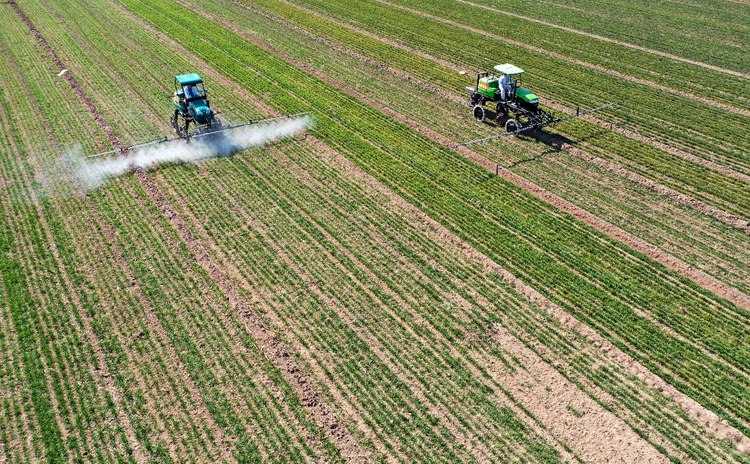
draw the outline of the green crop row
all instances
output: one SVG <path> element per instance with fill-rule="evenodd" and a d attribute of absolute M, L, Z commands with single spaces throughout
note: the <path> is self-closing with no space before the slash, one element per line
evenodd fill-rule
<path fill-rule="evenodd" d="M 347 152 L 355 162 L 487 254 L 534 284 L 540 291 L 589 324 L 678 387 L 742 428 L 748 412 L 738 408 L 736 398 L 741 397 L 747 388 L 744 375 L 735 375 L 731 366 L 707 356 L 705 349 L 745 370 L 745 354 L 727 348 L 743 332 L 742 311 L 664 270 L 659 266 L 581 226 L 564 215 L 536 212 L 542 205 L 538 201 L 491 177 L 472 164 L 435 146 L 413 132 L 242 39 L 181 6 L 159 5 L 159 14 L 151 7 L 134 1 L 126 3 L 128 8 L 212 64 L 215 68 L 284 111 L 318 108 L 318 133 L 328 143 Z M 632 311 L 638 307 L 646 314 L 652 313 L 666 325 L 689 339 L 689 334 L 699 327 L 710 332 L 710 339 L 687 341 L 667 334 L 655 322 Z M 727 317 L 728 331 L 698 321 Z M 722 382 L 707 382 L 702 372 L 723 372 Z M 656 364 L 660 363 L 680 377 L 671 377 Z M 697 314 L 681 315 L 680 307 L 688 307 Z M 696 372 L 693 361 L 709 367 Z M 329 108 L 336 107 L 336 114 L 329 117 Z"/>
<path fill-rule="evenodd" d="M 600 149 L 605 158 L 620 157 L 639 164 L 640 173 L 650 178 L 668 176 L 665 183 L 669 186 L 732 213 L 742 215 L 750 206 L 747 202 L 747 186 L 742 182 L 721 173 L 685 160 L 678 156 L 615 133 L 592 137 L 592 133 L 597 133 L 602 128 L 586 122 L 568 122 L 562 129 L 568 135 L 577 139 L 588 139 L 587 143 Z M 373 58 L 453 93 L 458 95 L 467 80 L 453 71 L 412 54 L 408 54 L 397 48 L 279 2 L 271 2 L 267 5 L 274 13 L 293 21 L 317 34 L 335 41 L 353 50 L 362 51 L 369 57 Z M 736 160 L 714 160 L 745 172 L 748 166 L 742 159 Z M 235 7 L 231 14 L 232 18 L 249 17 L 251 12 Z M 222 15 L 220 8 L 211 8 L 212 13 Z M 690 137 L 683 132 L 680 137 Z M 656 139 L 660 139 L 660 134 L 655 134 Z"/>
<path fill-rule="evenodd" d="M 516 1 L 500 2 L 480 0 L 474 2 L 524 16 L 649 48 L 741 72 L 748 72 L 741 48 L 741 44 L 750 40 L 747 29 L 742 26 L 750 21 L 750 17 L 739 3 L 726 2 L 720 6 L 712 2 L 697 3 L 677 2 L 648 2 L 644 1 L 623 3 L 617 1 L 593 2 L 589 0 L 559 2 L 531 3 Z M 518 20 L 508 16 L 502 25 L 518 30 L 515 24 Z M 545 26 L 539 24 L 536 28 L 548 38 L 550 33 Z"/>
<path fill-rule="evenodd" d="M 204 440 L 211 442 L 210 448 L 217 449 L 216 440 L 207 430 L 203 430 L 199 424 L 182 423 L 169 417 L 180 410 L 187 412 L 193 398 L 185 398 L 186 390 L 168 375 L 164 378 L 159 378 L 168 368 L 169 361 L 165 362 L 152 354 L 159 351 L 159 346 L 147 346 L 154 342 L 149 335 L 149 323 L 144 320 L 144 315 L 149 311 L 148 306 L 159 310 L 158 315 L 167 330 L 172 326 L 168 317 L 174 313 L 160 311 L 168 309 L 164 299 L 168 293 L 172 302 L 181 301 L 180 297 L 196 292 L 195 288 L 184 283 L 173 288 L 162 282 L 185 282 L 185 275 L 190 273 L 184 269 L 176 271 L 175 261 L 168 264 L 158 261 L 159 257 L 167 256 L 166 252 L 149 238 L 149 248 L 133 252 L 133 239 L 139 240 L 145 237 L 158 237 L 142 222 L 133 221 L 137 216 L 138 204 L 129 202 L 128 198 L 133 195 L 132 191 L 117 189 L 106 199 L 97 198 L 96 208 L 115 228 L 118 238 L 126 241 L 119 244 L 124 254 L 126 266 L 131 264 L 136 282 L 140 282 L 148 302 L 145 307 L 140 307 L 132 301 L 122 301 L 122 308 L 133 308 L 129 318 L 110 322 L 98 311 L 90 309 L 89 315 L 98 321 L 92 324 L 94 330 L 101 339 L 104 346 L 110 351 L 110 341 L 115 343 L 111 348 L 119 352 L 112 353 L 112 357 L 104 356 L 113 363 L 108 366 L 113 375 L 122 372 L 123 357 L 142 356 L 154 362 L 144 362 L 144 371 L 153 383 L 168 388 L 170 395 L 157 394 L 160 390 L 141 392 L 135 391 L 135 397 L 128 396 L 132 390 L 116 382 L 124 396 L 122 406 L 130 413 L 136 436 L 140 443 L 154 458 L 169 459 L 169 455 L 162 444 L 151 445 L 150 441 L 155 435 L 151 424 L 139 423 L 140 410 L 144 401 L 143 396 L 152 397 L 156 393 L 155 401 L 176 395 L 170 402 L 174 408 L 170 407 L 167 414 L 162 416 L 163 410 L 159 412 L 171 436 L 176 438 L 176 446 L 199 449 L 206 448 L 208 444 Z M 255 446 L 246 434 L 246 425 L 232 416 L 235 407 L 240 408 L 246 421 L 257 424 L 272 423 L 278 419 L 274 417 L 273 409 L 282 408 L 281 404 L 270 395 L 259 396 L 253 391 L 258 387 L 247 383 L 246 377 L 250 366 L 258 365 L 268 369 L 267 365 L 255 359 L 249 359 L 240 363 L 224 349 L 215 354 L 215 349 L 209 351 L 212 355 L 208 361 L 222 365 L 216 368 L 217 372 L 235 381 L 241 381 L 248 386 L 240 384 L 237 391 L 243 392 L 248 402 L 248 406 L 234 406 L 211 388 L 211 382 L 214 386 L 218 383 L 208 375 L 195 348 L 185 341 L 178 329 L 166 331 L 172 337 L 168 340 L 161 339 L 161 343 L 166 342 L 180 347 L 178 354 L 199 387 L 205 386 L 204 392 L 207 406 L 218 423 L 222 419 L 233 435 L 241 438 L 245 433 L 245 439 L 235 443 L 238 455 L 245 451 L 241 446 L 247 446 L 249 452 L 256 453 Z M 289 436 L 285 429 L 273 424 L 267 433 L 277 436 L 266 441 L 271 450 L 267 455 L 273 455 L 282 450 L 295 460 L 303 460 L 302 455 L 291 446 L 295 439 Z M 59 111 L 65 104 L 65 98 L 60 98 L 56 107 L 47 103 L 55 98 L 41 90 L 34 98 L 44 110 L 43 119 L 51 115 L 64 118 L 74 117 L 81 110 Z M 126 276 L 108 274 L 104 279 L 110 282 L 94 284 L 94 289 L 105 294 L 115 288 L 123 290 L 133 286 L 127 280 Z M 191 333 L 203 333 L 204 328 L 207 333 L 219 334 L 236 332 L 241 324 L 237 321 L 232 322 L 237 326 L 232 330 L 225 325 L 214 327 L 206 326 L 207 322 L 201 318 L 192 318 Z M 75 213 L 62 213 L 50 208 L 50 222 L 55 221 L 60 224 L 60 219 L 51 219 L 60 214 L 68 217 L 80 215 L 80 211 L 87 209 L 77 200 L 67 206 L 79 210 Z M 63 230 L 54 229 L 55 238 L 61 250 L 63 242 L 67 250 L 71 251 L 71 241 L 66 238 L 66 232 L 63 225 Z M 68 274 L 84 280 L 75 268 L 81 264 L 71 257 L 70 266 L 67 270 Z M 198 453 L 198 459 L 212 459 L 210 449 L 203 449 Z M 219 339 L 208 339 L 216 346 L 227 346 L 233 342 Z M 183 299 L 182 303 L 189 303 L 188 308 L 196 309 L 202 302 Z M 128 341 L 127 354 L 118 345 L 118 337 Z M 167 273 L 163 279 L 158 279 L 154 269 L 164 269 Z M 32 17 L 36 19 L 44 16 L 41 12 L 25 5 L 31 11 L 35 13 Z M 98 262 L 97 253 L 91 253 L 85 261 Z M 60 140 L 63 144 L 75 139 L 74 135 L 69 134 Z M 80 239 L 82 229 L 74 229 L 70 232 Z M 109 273 L 114 269 L 122 268 L 122 262 L 109 267 Z M 287 388 L 286 397 L 293 402 L 293 392 L 289 393 Z M 132 381 L 132 374 L 125 373 L 125 379 Z M 100 457 L 101 461 L 111 461 L 115 458 Z M 83 218 L 79 226 L 90 227 L 90 223 L 86 225 Z M 111 452 L 108 446 L 104 446 L 102 452 Z M 66 125 L 55 126 L 64 132 Z M 79 246 L 85 248 L 87 243 L 84 239 Z M 53 149 L 44 154 L 55 156 Z M 244 343 L 251 347 L 250 341 L 245 338 Z M 232 384 L 229 380 L 222 379 L 222 383 Z M 57 31 L 55 27 L 49 27 L 50 32 Z M 142 246 L 146 241 L 142 240 L 137 243 Z M 75 256 L 77 250 L 72 250 L 71 256 Z M 44 253 L 37 250 L 39 256 L 44 256 Z M 74 127 L 74 124 L 67 123 L 67 127 Z M 278 374 L 270 374 L 278 380 Z M 65 407 L 65 403 L 60 400 L 61 407 Z M 253 357 L 262 356 L 256 352 Z M 28 118 L 33 118 L 33 114 L 28 114 Z M 94 386 L 93 381 L 86 384 Z M 179 256 L 182 262 L 185 256 Z M 30 81 L 32 86 L 37 81 Z M 149 257 L 145 262 L 142 257 Z M 118 374 L 117 381 L 122 379 Z M 133 334 L 125 334 L 131 330 Z"/>
<path fill-rule="evenodd" d="M 570 107 L 593 107 L 613 101 L 624 100 L 625 104 L 601 115 L 604 120 L 617 122 L 637 132 L 677 146 L 699 146 L 701 156 L 718 156 L 726 162 L 739 163 L 747 173 L 746 154 L 747 143 L 742 126 L 747 124 L 747 117 L 742 115 L 730 115 L 725 110 L 714 108 L 703 103 L 597 71 L 542 53 L 493 39 L 488 39 L 485 35 L 391 7 L 375 1 L 358 4 L 356 13 L 344 2 L 320 2 L 311 0 L 299 3 L 354 25 L 469 69 L 489 69 L 500 61 L 519 61 L 515 57 L 521 56 L 533 82 L 533 87 L 542 98 L 561 102 Z M 359 36 L 355 40 L 365 43 L 372 40 L 310 15 L 285 3 L 270 1 L 253 4 L 286 18 L 318 34 L 335 34 L 334 41 L 345 34 Z M 445 89 L 459 94 L 471 81 L 453 72 L 452 83 Z M 420 68 L 405 66 L 406 71 L 419 76 Z M 412 55 L 401 52 L 402 60 Z M 393 58 L 388 58 L 387 63 L 399 63 Z M 433 62 L 432 69 L 441 68 L 439 64 Z M 459 21 L 474 26 L 474 21 Z M 366 47 L 372 53 L 378 49 Z"/>
<path fill-rule="evenodd" d="M 740 289 L 747 287 L 744 271 L 739 271 L 747 260 L 740 258 L 747 240 L 744 234 L 678 205 L 671 205 L 638 185 L 626 183 L 619 188 L 627 188 L 635 198 L 623 197 L 620 192 L 607 186 L 614 176 L 602 183 L 600 189 L 607 193 L 593 193 L 596 184 L 584 185 L 572 195 L 567 180 L 594 167 L 572 158 L 553 155 L 565 164 L 549 161 L 543 154 L 552 154 L 553 148 L 542 144 L 511 143 L 506 139 L 499 143 L 489 143 L 475 150 L 502 165 L 529 159 L 528 148 L 533 150 L 537 163 L 522 163 L 517 166 L 526 177 L 578 205 L 585 199 L 585 206 L 610 221 L 663 248 L 668 246 L 671 253 Z M 457 141 L 483 138 L 495 133 L 490 126 L 477 124 L 468 115 L 465 107 L 446 100 L 401 79 L 382 72 L 342 53 L 336 53 L 336 59 L 330 59 L 330 47 L 287 28 L 274 27 L 273 22 L 233 3 L 214 6 L 201 5 L 217 16 L 226 20 L 231 17 L 234 24 L 320 71 L 430 128 Z M 691 185 L 706 186 L 721 195 L 739 187 L 736 180 L 728 177 L 717 179 L 716 172 L 691 164 L 670 154 L 638 142 L 613 134 L 602 135 L 603 129 L 585 123 L 569 127 L 581 138 L 606 147 L 614 147 L 615 152 L 657 167 L 654 172 L 635 166 L 631 168 L 648 177 L 658 176 L 656 180 L 721 208 L 741 214 L 745 209 L 695 190 Z M 598 148 L 590 147 L 599 156 L 619 163 L 623 161 Z M 682 170 L 671 178 L 665 176 L 674 169 L 668 164 L 671 159 Z M 648 218 L 661 209 L 666 210 L 659 221 Z M 427 81 L 433 83 L 443 77 L 436 76 Z M 653 212 L 643 205 L 656 205 Z M 671 228 L 663 224 L 681 222 Z M 674 177 L 683 179 L 682 183 L 675 182 Z M 696 234 L 703 235 L 700 239 L 691 238 Z M 748 197 L 740 191 L 739 199 Z M 411 68 L 419 66 L 417 58 Z M 697 220 L 703 226 L 694 227 Z M 569 121 L 563 129 L 576 121 Z"/>

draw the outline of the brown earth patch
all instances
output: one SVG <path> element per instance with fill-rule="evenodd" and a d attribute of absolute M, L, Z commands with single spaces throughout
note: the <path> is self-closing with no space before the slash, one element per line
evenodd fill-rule
<path fill-rule="evenodd" d="M 419 209 L 396 194 L 347 158 L 332 150 L 326 153 L 341 165 L 347 168 L 351 175 L 361 179 L 385 196 L 393 203 L 408 211 L 411 215 L 437 232 L 437 236 L 457 249 L 474 261 L 483 265 L 487 271 L 496 273 L 516 291 L 528 299 L 557 320 L 564 326 L 576 332 L 594 344 L 606 356 L 625 371 L 644 381 L 668 397 L 685 410 L 692 418 L 697 420 L 718 438 L 731 440 L 740 452 L 750 451 L 750 439 L 734 428 L 727 425 L 725 421 L 668 383 L 618 348 L 593 329 L 569 314 L 520 279 L 501 267 L 488 257 L 464 241 Z"/>

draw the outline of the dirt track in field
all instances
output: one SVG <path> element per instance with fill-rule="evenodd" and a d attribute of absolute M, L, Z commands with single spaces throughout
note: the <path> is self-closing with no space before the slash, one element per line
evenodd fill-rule
<path fill-rule="evenodd" d="M 529 17 L 501 10 L 484 5 L 477 4 L 464 0 L 456 0 L 457 2 L 499 13 L 520 19 L 551 27 L 606 42 L 612 43 L 626 47 L 678 61 L 698 66 L 743 78 L 750 79 L 750 75 L 701 62 L 692 60 L 675 55 L 659 51 L 598 35 L 563 26 Z"/>
<path fill-rule="evenodd" d="M 499 172 L 502 177 L 537 197 L 572 215 L 583 222 L 608 236 L 625 244 L 641 252 L 670 269 L 694 281 L 703 287 L 731 301 L 740 307 L 750 310 L 750 297 L 681 261 L 645 242 L 541 188 L 521 177 L 500 167 Z M 219 24 L 270 52 L 368 104 L 441 144 L 447 146 L 453 146 L 453 142 L 441 135 L 397 113 L 389 108 L 317 71 L 261 41 L 218 19 L 194 6 L 177 1 L 194 11 Z M 640 378 L 648 378 L 651 383 L 659 386 L 671 397 L 696 417 L 701 419 L 710 418 L 706 423 L 720 435 L 736 437 L 744 441 L 744 436 L 737 430 L 721 423 L 716 415 L 671 386 L 610 344 L 609 353 L 617 349 L 619 365 L 634 367 Z M 591 329 L 573 318 L 559 308 L 554 307 L 565 314 L 552 314 L 568 326 L 572 318 L 575 322 L 572 328 L 601 344 L 609 344 Z M 456 151 L 477 164 L 493 172 L 497 165 L 463 147 L 458 147 Z M 546 307 L 552 303 L 524 284 L 523 291 L 518 290 L 533 301 L 541 301 L 536 296 L 540 296 Z M 595 334 L 594 339 L 588 334 Z M 510 274 L 503 270 L 502 274 Z"/>

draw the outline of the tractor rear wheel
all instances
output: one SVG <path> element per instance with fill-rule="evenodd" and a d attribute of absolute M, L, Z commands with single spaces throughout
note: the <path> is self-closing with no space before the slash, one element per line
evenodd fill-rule
<path fill-rule="evenodd" d="M 521 126 L 518 120 L 516 119 L 510 119 L 506 122 L 505 126 L 506 132 L 511 133 L 511 132 L 515 132 L 521 128 Z"/>
<path fill-rule="evenodd" d="M 181 136 L 180 131 L 179 122 L 177 117 L 177 113 L 176 113 L 171 116 L 170 121 L 172 126 L 175 133 L 178 137 Z"/>
<path fill-rule="evenodd" d="M 474 107 L 472 111 L 474 117 L 477 121 L 482 122 L 485 120 L 485 111 L 482 105 L 478 105 Z"/>

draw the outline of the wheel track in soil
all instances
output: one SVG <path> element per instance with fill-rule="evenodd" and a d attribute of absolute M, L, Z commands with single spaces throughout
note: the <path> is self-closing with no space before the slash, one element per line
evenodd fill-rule
<path fill-rule="evenodd" d="M 385 346 L 375 335 L 357 327 L 352 316 L 343 309 L 344 305 L 326 295 L 316 286 L 311 286 L 311 291 L 343 320 L 358 336 L 364 340 L 377 356 L 404 384 L 408 386 L 414 397 L 426 404 L 433 415 L 440 418 L 455 416 L 442 405 L 428 399 L 416 381 L 410 379 L 403 369 L 391 362 Z M 258 170 L 243 157 L 243 161 L 258 177 L 262 179 L 280 196 L 293 206 L 294 210 L 312 224 L 326 239 L 332 243 L 353 263 L 357 263 L 357 267 L 369 277 L 388 295 L 398 302 L 400 306 L 408 311 L 412 307 L 405 301 L 356 257 L 350 250 L 332 236 L 301 208 L 284 194 Z M 327 258 L 335 263 L 336 267 L 362 288 L 372 301 L 376 301 L 390 317 L 401 322 L 410 336 L 429 347 L 429 342 L 419 335 L 401 318 L 389 308 L 358 278 L 325 248 L 321 247 Z M 480 441 L 473 433 L 460 431 L 450 422 L 443 422 L 456 436 L 462 436 L 461 440 L 468 448 L 473 457 L 481 462 L 481 454 L 488 456 L 493 455 L 481 442 L 476 445 L 476 451 L 471 445 L 472 441 Z M 536 424 L 525 421 L 535 432 L 549 441 L 566 459 L 573 459 L 557 442 L 555 437 L 548 434 Z M 301 268 L 283 251 L 279 251 L 289 266 L 296 270 L 298 274 L 306 277 L 309 282 L 313 280 L 309 273 Z M 520 417 L 526 416 L 508 397 L 506 404 Z M 430 324 L 417 313 L 412 312 L 418 324 L 427 328 Z M 471 367 L 471 363 L 467 362 L 465 364 L 476 378 L 481 378 L 481 374 Z M 451 349 L 451 355 L 457 358 L 464 358 L 455 349 Z M 311 235 L 303 231 L 311 241 L 316 241 Z M 438 353 L 433 352 L 436 357 L 442 359 Z M 432 333 L 440 338 L 439 334 Z M 319 148 L 321 143 L 316 144 Z"/>
<path fill-rule="evenodd" d="M 427 18 L 472 32 L 533 51 L 607 74 L 632 82 L 677 95 L 717 108 L 745 116 L 750 116 L 750 111 L 725 104 L 692 94 L 684 92 L 643 79 L 638 78 L 594 64 L 583 61 L 527 44 L 507 38 L 478 29 L 450 20 L 424 12 L 389 2 L 385 0 L 374 0 L 380 3 L 396 8 Z"/>
<path fill-rule="evenodd" d="M 527 370 L 511 376 L 487 364 L 481 366 L 493 376 L 495 386 L 511 393 L 511 402 L 523 397 L 519 404 L 534 415 L 530 418 L 544 425 L 555 442 L 561 438 L 586 460 L 592 459 L 596 462 L 610 462 L 616 456 L 622 457 L 624 452 L 618 444 L 627 441 L 631 444 L 641 442 L 641 447 L 633 446 L 626 451 L 633 454 L 624 462 L 633 460 L 641 462 L 648 456 L 652 460 L 661 460 L 642 448 L 651 449 L 630 428 L 622 419 L 605 410 L 594 400 L 541 359 L 512 335 L 505 333 L 500 342 L 512 347 L 513 352 L 526 360 L 524 365 L 535 365 L 534 374 L 545 378 L 549 390 L 537 391 L 532 394 L 525 387 L 529 384 L 538 383 Z M 404 308 L 408 309 L 410 304 L 393 291 L 343 245 L 316 224 L 321 233 L 343 250 L 352 262 L 360 263 L 359 267 Z M 564 418 L 568 412 L 565 406 L 554 398 L 567 397 L 569 403 L 578 405 L 590 415 L 574 426 L 569 427 Z M 320 192 L 315 181 L 303 180 L 306 176 L 304 169 L 294 169 L 290 167 L 289 171 L 308 186 Z M 477 379 L 483 377 L 471 361 L 465 359 L 463 363 Z M 411 266 L 406 266 L 411 275 L 420 275 L 429 283 L 431 279 Z M 320 150 L 329 151 L 329 147 L 314 138 L 310 143 Z M 457 294 L 454 302 L 463 307 L 471 304 Z M 429 323 L 416 314 L 415 318 L 421 327 L 430 327 Z M 329 200 L 331 207 L 338 209 L 341 214 L 356 222 L 348 213 L 342 211 Z M 455 350 L 451 350 L 451 355 L 457 359 L 466 357 Z M 313 223 L 317 223 L 302 210 L 297 210 Z M 439 339 L 445 340 L 441 333 L 433 331 L 433 335 Z M 407 329 L 414 338 L 422 338 L 411 330 Z M 549 440 L 547 433 L 541 433 L 537 428 L 537 433 Z M 522 417 L 526 415 L 514 408 L 515 413 Z M 614 429 L 619 432 L 606 438 Z M 595 439 L 587 437 L 594 431 Z M 563 456 L 571 457 L 558 448 Z M 367 342 L 371 346 L 379 342 Z M 259 170 L 255 175 L 262 176 Z M 403 326 L 407 321 L 401 320 Z M 391 316 L 398 319 L 392 312 Z M 596 440 L 606 441 L 601 443 Z"/>
<path fill-rule="evenodd" d="M 650 189 L 673 200 L 750 234 L 750 221 L 729 213 L 690 196 L 679 192 L 626 169 L 616 164 L 594 156 L 581 149 L 545 134 L 541 134 L 536 137 L 551 145 L 575 155 L 595 165 Z M 467 100 L 423 81 L 402 71 L 387 66 L 347 48 L 323 38 L 274 16 L 247 5 L 237 0 L 230 1 L 274 21 L 368 64 L 436 94 L 454 103 L 465 105 Z M 640 135 L 626 129 L 615 126 L 588 115 L 583 118 L 600 126 L 645 143 L 740 180 L 750 182 L 750 177 L 715 163 Z M 354 30 L 359 29 L 284 0 L 278 0 L 282 2 Z M 569 114 L 574 114 L 573 109 L 548 101 L 549 106 Z M 367 35 L 408 51 L 412 49 L 372 34 Z M 463 69 L 456 65 L 445 62 L 443 64 L 459 71 Z M 419 56 L 437 60 L 422 52 Z M 187 6 L 186 2 L 177 0 Z"/>
<path fill-rule="evenodd" d="M 488 160 L 484 157 L 463 147 L 456 147 L 454 151 L 491 172 L 496 172 L 506 180 L 536 197 L 573 216 L 580 221 L 613 239 L 626 245 L 660 263 L 669 269 L 691 280 L 703 288 L 708 290 L 744 309 L 750 310 L 750 296 L 749 296 L 648 243 L 617 227 L 601 219 L 579 207 L 545 190 L 522 177 Z M 179 3 L 264 49 L 269 52 L 325 82 L 341 90 L 413 129 L 432 140 L 446 147 L 454 146 L 455 142 L 440 134 L 408 118 L 365 95 L 360 93 L 253 37 L 199 9 L 181 0 L 177 0 Z"/>
<path fill-rule="evenodd" d="M 235 302 L 230 301 L 247 325 L 251 325 L 247 330 L 252 333 L 257 330 L 268 332 L 285 329 L 289 326 L 276 313 L 276 309 L 261 297 L 257 296 L 257 289 L 263 285 L 251 281 L 251 277 L 246 277 L 232 260 L 211 237 L 196 218 L 192 225 L 199 235 L 199 239 L 207 244 L 209 249 L 217 255 L 216 262 L 220 263 L 222 271 L 226 274 L 228 280 L 233 280 L 245 291 L 254 293 L 251 303 L 240 306 Z M 259 231 L 266 238 L 277 253 L 284 254 L 273 240 L 268 238 L 263 229 L 255 220 L 245 213 L 242 205 L 238 204 L 222 183 L 218 181 L 214 184 L 225 200 L 233 205 L 233 210 L 241 215 L 249 230 Z M 281 347 L 276 345 L 280 343 L 280 339 L 276 335 L 271 334 L 254 337 L 256 340 L 270 338 L 275 339 L 268 344 L 275 345 L 270 348 L 264 344 L 257 345 L 271 363 L 275 356 L 285 360 L 291 356 Z M 315 363 L 314 358 L 304 349 L 295 336 L 290 342 L 298 353 L 309 363 Z M 261 305 L 265 313 L 271 320 L 271 327 L 267 327 L 251 307 L 256 304 Z M 300 396 L 301 402 L 307 406 L 316 404 L 317 399 L 310 395 Z M 178 200 L 178 204 L 187 217 L 194 218 L 184 200 Z M 333 394 L 337 402 L 344 405 L 344 409 L 348 411 L 352 409 L 340 394 Z M 334 421 L 327 421 L 320 417 L 332 432 L 339 429 L 339 424 Z M 315 379 L 323 379 L 327 376 L 321 371 L 316 371 Z M 349 458 L 354 459 L 362 458 L 364 452 L 357 455 L 351 452 Z M 312 389 L 313 383 L 301 378 L 301 385 L 309 384 Z M 296 376 L 296 367 L 292 366 L 289 371 Z M 359 423 L 364 424 L 356 413 L 354 419 Z M 386 453 L 386 447 L 378 447 L 380 452 Z M 336 412 L 330 410 L 329 416 L 335 416 Z M 179 198 L 178 193 L 169 186 L 174 192 L 175 197 Z M 364 425 L 363 431 L 368 432 L 368 427 Z M 328 409 L 324 404 L 321 409 Z"/>
<path fill-rule="evenodd" d="M 459 250 L 473 261 L 481 264 L 487 271 L 499 275 L 510 287 L 546 312 L 565 327 L 577 333 L 600 349 L 605 356 L 626 371 L 656 388 L 683 408 L 693 418 L 706 425 L 709 430 L 719 438 L 728 438 L 738 443 L 738 448 L 742 451 L 750 451 L 750 439 L 731 426 L 725 425 L 717 415 L 671 385 L 645 367 L 590 327 L 565 311 L 533 288 L 464 241 L 438 222 L 391 190 L 343 155 L 331 150 L 327 153 L 340 165 L 345 167 L 352 176 L 361 180 L 388 198 L 391 202 L 407 211 L 422 223 L 437 231 L 437 235 L 446 243 Z"/>
<path fill-rule="evenodd" d="M 222 432 L 211 416 L 197 388 L 179 359 L 174 346 L 170 341 L 166 331 L 159 321 L 155 311 L 142 290 L 140 284 L 136 284 L 134 290 L 145 312 L 151 326 L 160 337 L 176 373 L 183 379 L 185 385 L 188 389 L 201 421 L 222 442 L 226 442 Z M 124 147 L 112 128 L 90 98 L 83 90 L 71 72 L 67 72 L 62 76 L 78 99 L 116 150 Z M 131 282 L 138 282 L 123 256 L 122 250 L 116 242 L 114 231 L 104 221 L 95 209 L 90 200 L 86 196 L 86 202 L 93 217 L 109 243 L 117 261 Z M 20 19 L 29 29 L 55 65 L 61 72 L 66 67 L 40 32 L 25 13 L 15 2 L 11 0 L 10 4 Z M 229 453 L 222 453 L 224 459 L 233 462 L 235 458 Z M 140 171 L 144 176 L 146 172 Z"/>
<path fill-rule="evenodd" d="M 645 52 L 651 54 L 690 64 L 746 79 L 750 79 L 750 74 L 746 74 L 741 72 L 730 70 L 706 63 L 689 59 L 668 53 L 633 44 L 567 27 L 521 15 L 501 10 L 484 5 L 474 3 L 464 0 L 455 0 L 456 2 L 498 13 L 550 27 L 602 41 L 616 44 L 625 47 Z"/>

